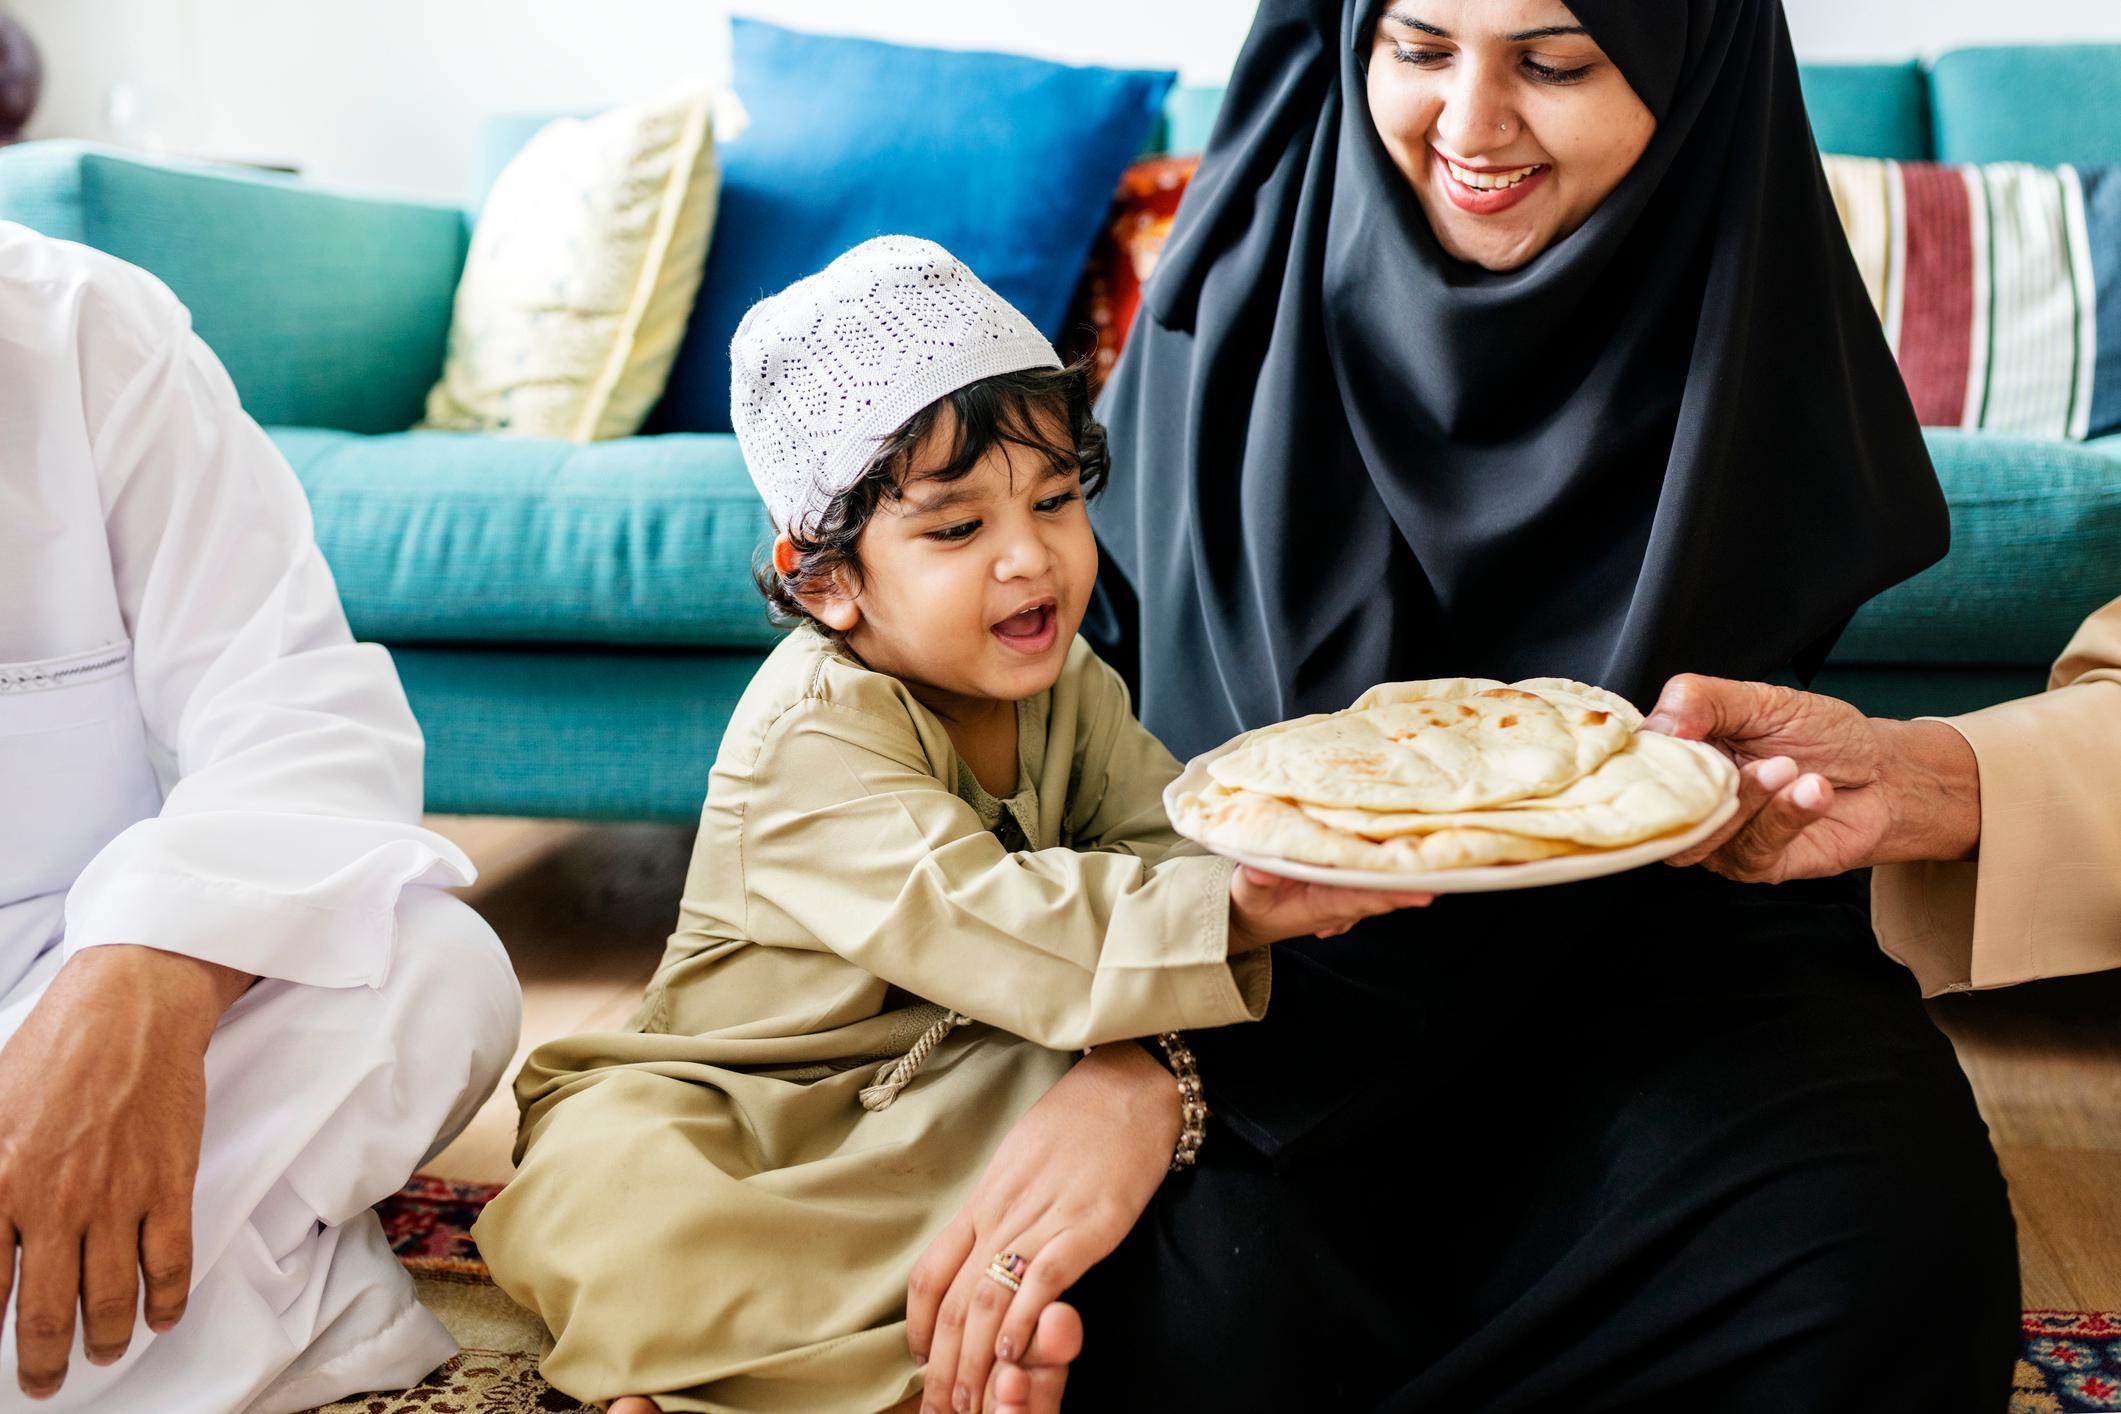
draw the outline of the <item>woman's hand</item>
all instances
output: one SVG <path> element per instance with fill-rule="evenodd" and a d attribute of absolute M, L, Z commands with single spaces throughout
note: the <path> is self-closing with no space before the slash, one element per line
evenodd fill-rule
<path fill-rule="evenodd" d="M 1411 906 L 1424 906 L 1433 901 L 1433 894 L 1393 892 L 1320 885 L 1283 877 L 1243 865 L 1231 877 L 1228 954 L 1235 955 L 1279 941 L 1309 935 L 1325 938 L 1343 934 L 1363 919 Z"/>
<path fill-rule="evenodd" d="M 1978 771 L 1970 745 L 1944 722 L 1875 720 L 1838 699 L 1767 685 L 1682 674 L 1668 683 L 1646 725 L 1680 738 L 1707 741 L 1740 767 L 1740 807 L 1729 824 L 1702 844 L 1666 861 L 1678 867 L 1695 863 L 1742 882 L 1771 882 L 1828 876 L 1871 865 L 1921 859 L 1967 859 L 1977 847 L 1980 827 Z"/>
<path fill-rule="evenodd" d="M 143 947 L 110 945 L 85 948 L 66 963 L 0 1054 L 0 1316 L 5 1314 L 19 1249 L 19 1277 L 14 1290 L 18 1383 L 30 1398 L 49 1398 L 64 1382 L 79 1311 L 86 1357 L 100 1366 L 122 1357 L 133 1335 L 144 1277 L 146 1319 L 152 1331 L 165 1332 L 183 1316 L 190 1286 L 190 1219 L 205 1107 L 204 1056 L 218 1017 L 252 979 L 225 967 Z"/>
<path fill-rule="evenodd" d="M 1171 1076 L 1136 1043 L 1101 1046 L 1077 1064 L 1022 1117 L 1006 1136 L 961 1212 L 933 1242 L 914 1267 L 908 1290 L 908 1345 L 915 1359 L 927 1365 L 922 1414 L 980 1408 L 994 1360 L 1018 1360 L 1029 1347 L 1041 1313 L 1098 1261 L 1109 1255 L 1138 1219 L 1166 1173 L 1181 1127 L 1178 1090 Z M 1014 1294 L 985 1274 L 992 1258 L 1013 1251 L 1029 1263 Z"/>

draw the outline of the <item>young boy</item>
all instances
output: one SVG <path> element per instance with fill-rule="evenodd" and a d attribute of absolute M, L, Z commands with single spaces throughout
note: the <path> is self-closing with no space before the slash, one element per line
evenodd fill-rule
<path fill-rule="evenodd" d="M 1159 801 L 1179 765 L 1134 719 L 1118 677 L 1075 637 L 1098 565 L 1084 502 L 1105 479 L 1103 432 L 1090 417 L 1085 382 L 1015 310 L 932 242 L 885 236 L 753 308 L 733 342 L 733 425 L 778 532 L 760 582 L 774 609 L 796 624 L 740 700 L 714 766 L 677 931 L 630 1031 L 570 1038 L 534 1052 L 515 1087 L 524 1112 L 518 1177 L 486 1211 L 476 1235 L 501 1287 L 544 1317 L 558 1342 L 543 1368 L 555 1387 L 619 1410 L 789 1410 L 877 1414 L 922 1385 L 905 1340 L 906 1283 L 915 1260 L 963 1200 L 1008 1129 L 1090 1046 L 1258 1018 L 1267 1002 L 1267 943 L 1341 927 L 1410 899 L 1277 883 L 1179 845 Z M 1197 1104 L 1179 1143 L 1183 1159 L 1200 1140 Z"/>

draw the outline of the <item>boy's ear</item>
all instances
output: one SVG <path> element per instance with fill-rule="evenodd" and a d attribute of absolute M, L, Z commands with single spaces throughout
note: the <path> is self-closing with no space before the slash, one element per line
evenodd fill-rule
<path fill-rule="evenodd" d="M 847 591 L 842 576 L 835 574 L 833 588 L 823 592 L 796 595 L 797 600 L 813 618 L 840 633 L 850 632 L 860 620 L 860 610 L 855 596 Z M 776 535 L 772 550 L 772 561 L 775 571 L 785 578 L 797 568 L 801 554 L 786 532 Z"/>

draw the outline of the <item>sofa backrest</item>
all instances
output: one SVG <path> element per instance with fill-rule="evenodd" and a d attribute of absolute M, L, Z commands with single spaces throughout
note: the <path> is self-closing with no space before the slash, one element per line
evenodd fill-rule
<path fill-rule="evenodd" d="M 44 141 L 0 149 L 0 216 L 57 238 L 91 246 L 155 273 L 190 308 L 195 330 L 224 363 L 252 416 L 262 423 L 328 427 L 367 433 L 399 430 L 417 419 L 441 367 L 453 296 L 468 240 L 462 213 L 455 209 L 335 193 L 310 183 L 223 166 L 146 157 L 75 142 Z"/>

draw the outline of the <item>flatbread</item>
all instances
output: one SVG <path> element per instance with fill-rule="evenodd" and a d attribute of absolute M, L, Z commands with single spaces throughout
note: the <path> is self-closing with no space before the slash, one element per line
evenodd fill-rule
<path fill-rule="evenodd" d="M 1313 820 L 1344 833 L 1378 841 L 1473 828 L 1541 839 L 1561 840 L 1596 848 L 1619 848 L 1691 827 L 1709 816 L 1730 795 L 1736 774 L 1726 759 L 1710 747 L 1654 733 L 1638 733 L 1624 750 L 1604 761 L 1596 770 L 1553 795 L 1520 800 L 1477 812 L 1389 813 L 1301 804 L 1300 809 Z"/>
<path fill-rule="evenodd" d="M 1579 780 L 1626 746 L 1642 721 L 1633 707 L 1608 692 L 1556 679 L 1535 680 L 1537 689 L 1480 679 L 1447 679 L 1379 685 L 1344 712 L 1306 718 L 1254 733 L 1208 768 L 1218 785 L 1305 804 L 1383 812 L 1465 812 L 1556 792 Z"/>
<path fill-rule="evenodd" d="M 1370 706 L 1409 701 L 1470 685 L 1485 689 L 1506 686 L 1530 692 L 1582 699 L 1587 705 L 1607 712 L 1623 720 L 1632 732 L 1641 730 L 1644 715 L 1628 700 L 1606 689 L 1568 679 L 1545 677 L 1522 680 L 1507 684 L 1491 679 L 1440 679 L 1378 684 L 1367 691 L 1345 710 L 1356 711 Z"/>
<path fill-rule="evenodd" d="M 1319 865 L 1397 873 L 1416 873 L 1527 862 L 1581 851 L 1569 841 L 1542 839 L 1475 828 L 1458 828 L 1379 841 L 1368 840 L 1324 825 L 1287 800 L 1247 790 L 1212 787 L 1206 792 L 1186 794 L 1178 798 L 1174 825 L 1183 834 L 1213 847 Z"/>

